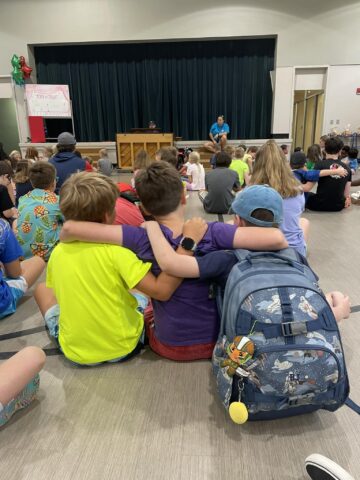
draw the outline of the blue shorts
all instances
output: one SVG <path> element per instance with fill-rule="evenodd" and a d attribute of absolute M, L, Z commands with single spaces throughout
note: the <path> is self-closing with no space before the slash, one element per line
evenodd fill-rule
<path fill-rule="evenodd" d="M 49 331 L 49 335 L 55 339 L 61 349 L 58 339 L 59 333 L 59 326 L 60 306 L 57 304 L 48 309 L 45 314 L 44 319 Z M 103 363 L 114 363 L 124 361 L 130 358 L 139 353 L 145 341 L 145 328 L 140 337 L 138 344 L 133 351 L 128 354 L 124 356 L 113 359 L 106 362 L 103 362 L 91 364 L 79 364 L 71 362 L 76 365 L 87 366 L 95 366 L 99 365 Z M 144 295 L 137 292 L 131 292 L 137 301 L 138 305 L 138 311 L 143 314 L 145 309 L 149 302 L 148 298 Z"/>
<path fill-rule="evenodd" d="M 10 303 L 4 311 L 0 313 L 0 319 L 12 314 L 16 311 L 17 303 L 21 299 L 28 289 L 27 283 L 24 277 L 19 277 L 16 279 L 11 279 L 5 278 L 4 280 L 7 284 L 10 290 L 11 294 L 11 299 Z"/>

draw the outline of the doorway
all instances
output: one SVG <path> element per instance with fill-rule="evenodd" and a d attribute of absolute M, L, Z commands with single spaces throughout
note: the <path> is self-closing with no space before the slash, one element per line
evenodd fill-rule
<path fill-rule="evenodd" d="M 324 111 L 324 90 L 295 90 L 294 95 L 293 124 L 293 130 L 292 135 L 294 147 L 301 147 L 305 153 L 310 145 L 318 143 L 322 130 Z"/>

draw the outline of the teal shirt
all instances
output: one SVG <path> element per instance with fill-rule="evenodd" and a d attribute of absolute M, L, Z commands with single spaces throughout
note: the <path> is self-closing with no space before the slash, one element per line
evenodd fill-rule
<path fill-rule="evenodd" d="M 23 249 L 25 258 L 29 258 L 36 255 L 48 260 L 53 249 L 59 240 L 59 236 L 63 221 L 63 217 L 60 211 L 59 204 L 59 198 L 55 193 L 40 189 L 35 189 L 20 198 L 18 208 L 19 212 L 19 216 L 17 224 L 17 238 Z"/>

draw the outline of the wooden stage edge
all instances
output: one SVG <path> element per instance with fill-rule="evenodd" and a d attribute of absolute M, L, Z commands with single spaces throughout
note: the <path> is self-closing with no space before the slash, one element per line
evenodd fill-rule
<path fill-rule="evenodd" d="M 98 153 L 100 149 L 105 148 L 108 150 L 108 154 L 110 159 L 114 165 L 118 165 L 117 157 L 116 142 L 78 142 L 77 147 L 84 156 L 88 156 L 96 160 L 99 158 Z M 195 150 L 202 150 L 203 145 L 208 140 L 194 140 L 190 141 L 184 140 L 179 141 L 175 141 L 174 144 L 177 148 L 191 147 Z M 227 142 L 231 145 L 236 146 L 242 143 L 248 146 L 261 146 L 269 139 L 249 139 L 245 140 L 241 139 L 232 139 Z M 54 141 L 50 143 L 20 143 L 19 147 L 24 157 L 26 149 L 31 145 L 41 151 L 47 146 L 52 146 L 56 144 Z M 279 145 L 285 144 L 291 147 L 292 143 L 292 139 L 280 138 L 276 140 Z M 207 156 L 205 153 L 201 155 L 205 168 L 211 155 L 210 152 Z M 122 169 L 125 171 L 131 171 L 132 167 L 130 166 Z"/>

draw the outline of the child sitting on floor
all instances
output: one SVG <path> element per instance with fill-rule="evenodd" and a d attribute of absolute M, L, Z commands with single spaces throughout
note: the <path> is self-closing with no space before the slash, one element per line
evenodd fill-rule
<path fill-rule="evenodd" d="M 14 414 L 19 410 L 27 407 L 35 399 L 39 386 L 39 373 L 45 363 L 46 357 L 44 351 L 37 347 L 26 347 L 11 357 L 11 358 L 0 365 L 0 427 L 6 424 Z"/>
<path fill-rule="evenodd" d="M 197 280 L 188 280 L 183 282 L 168 301 L 153 300 L 154 319 L 150 311 L 146 321 L 147 331 L 151 348 L 160 355 L 173 360 L 186 361 L 211 357 L 218 333 L 219 319 L 216 307 L 215 297 L 209 294 L 210 286 L 208 282 Z M 164 162 L 155 162 L 137 177 L 136 186 L 143 208 L 161 224 L 161 228 L 173 249 L 184 248 L 188 250 L 188 254 L 194 254 L 194 246 L 187 244 L 183 237 L 186 199 L 180 176 L 175 169 Z M 66 222 L 61 233 L 61 241 L 77 240 L 119 244 L 135 252 L 138 257 L 145 261 L 152 261 L 152 272 L 159 276 L 160 270 L 154 258 L 147 234 L 143 228 L 103 225 L 87 222 Z M 202 255 L 216 250 L 238 248 L 250 248 L 254 250 L 277 250 L 287 246 L 282 233 L 277 229 L 267 229 L 253 228 L 243 229 L 219 222 L 213 222 L 208 225 L 207 233 L 197 247 L 196 254 Z"/>
<path fill-rule="evenodd" d="M 245 152 L 242 147 L 238 147 L 235 151 L 235 157 L 232 161 L 230 165 L 229 169 L 234 171 L 238 173 L 240 186 L 246 185 L 250 182 L 250 170 L 248 164 L 244 160 Z"/>
<path fill-rule="evenodd" d="M 56 171 L 53 165 L 45 161 L 39 161 L 32 165 L 29 171 L 29 178 L 33 188 L 30 192 L 20 198 L 19 205 L 19 217 L 17 223 L 17 238 L 23 249 L 25 258 L 31 258 L 33 255 L 42 257 L 47 262 L 53 249 L 59 241 L 59 234 L 62 226 L 63 220 L 59 205 L 59 197 L 54 193 L 56 186 Z"/>
<path fill-rule="evenodd" d="M 181 281 L 163 274 L 155 278 L 149 271 L 152 264 L 143 262 L 127 249 L 102 243 L 72 242 L 74 243 L 60 243 L 54 250 L 48 263 L 46 284 L 41 284 L 36 287 L 35 297 L 51 336 L 57 340 L 66 358 L 77 364 L 92 365 L 104 362 L 122 361 L 138 353 L 142 346 L 144 325 L 142 312 L 147 304 L 147 298 L 139 293 L 132 295 L 129 290 L 136 289 L 161 301 L 167 300 Z M 114 217 L 114 208 L 118 193 L 116 185 L 107 177 L 99 174 L 82 172 L 71 176 L 62 186 L 60 198 L 60 209 L 67 220 L 89 221 L 95 228 L 96 222 L 102 223 L 111 228 Z M 140 304 L 140 312 L 137 300 Z"/>
<path fill-rule="evenodd" d="M 358 149 L 356 148 L 351 148 L 348 153 L 348 165 L 351 170 L 353 174 L 355 174 L 358 168 Z"/>
<path fill-rule="evenodd" d="M 98 172 L 102 174 L 110 177 L 112 173 L 112 169 L 113 169 L 112 163 L 108 156 L 108 153 L 106 148 L 104 148 L 99 150 L 99 157 L 100 157 L 98 161 Z"/>
<path fill-rule="evenodd" d="M 16 207 L 18 206 L 20 197 L 24 196 L 33 189 L 32 185 L 29 179 L 29 170 L 31 163 L 27 160 L 20 160 L 17 164 L 16 170 L 14 178 L 16 193 Z"/>
<path fill-rule="evenodd" d="M 203 165 L 200 162 L 200 156 L 198 152 L 191 152 L 189 156 L 189 162 L 190 164 L 187 169 L 187 173 L 188 181 L 186 185 L 187 190 L 197 191 L 205 189 L 205 173 Z"/>
<path fill-rule="evenodd" d="M 216 251 L 200 257 L 191 257 L 176 253 L 167 242 L 157 222 L 147 222 L 145 225 L 154 254 L 161 270 L 169 274 L 184 278 L 198 278 L 216 283 L 224 293 L 228 277 L 233 267 L 239 262 L 234 251 Z M 257 226 L 265 230 L 271 227 L 277 227 L 282 223 L 283 215 L 283 202 L 281 196 L 273 189 L 267 186 L 254 185 L 246 188 L 237 196 L 232 205 L 232 210 L 235 214 L 234 224 L 242 228 L 246 228 Z M 337 322 L 350 316 L 350 302 L 349 297 L 344 295 L 340 292 L 332 292 L 326 295 L 327 300 L 331 307 Z M 204 231 L 204 219 L 194 219 L 186 223 L 186 234 L 188 238 L 198 241 Z"/>
<path fill-rule="evenodd" d="M 0 261 L 3 265 L 3 270 L 0 268 L 0 319 L 12 314 L 16 311 L 17 304 L 20 299 L 30 287 L 34 284 L 45 268 L 45 263 L 41 258 L 37 257 L 21 262 L 19 260 L 23 255 L 22 250 L 8 222 L 0 218 Z"/>
<path fill-rule="evenodd" d="M 308 170 L 306 164 L 307 159 L 304 152 L 295 152 L 291 155 L 290 162 L 290 166 L 295 176 L 300 182 L 305 193 L 305 198 L 307 200 L 308 194 L 321 177 L 334 175 L 334 170 L 329 169 L 321 170 Z M 348 175 L 348 173 L 343 167 L 339 167 L 336 171 L 336 175 L 340 178 Z"/>
<path fill-rule="evenodd" d="M 305 198 L 301 186 L 293 174 L 283 152 L 278 146 L 275 141 L 271 140 L 263 145 L 258 152 L 251 180 L 252 185 L 268 185 L 273 188 L 280 194 L 283 199 L 284 218 L 280 227 L 284 234 L 290 246 L 299 251 L 302 255 L 306 256 L 306 244 L 310 222 L 306 219 L 301 217 L 305 207 Z"/>
<path fill-rule="evenodd" d="M 205 187 L 207 191 L 199 192 L 199 197 L 204 206 L 204 210 L 208 213 L 227 214 L 234 198 L 233 192 L 240 190 L 240 184 L 237 172 L 229 169 L 231 162 L 231 157 L 224 151 L 222 151 L 217 154 L 216 168 L 205 175 Z"/>

